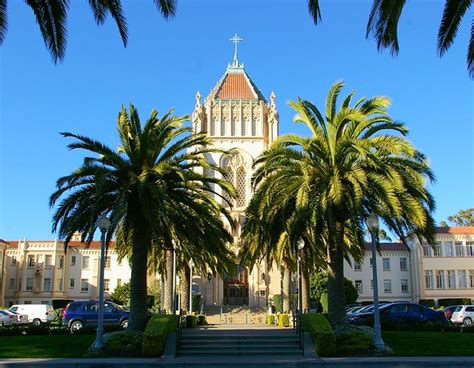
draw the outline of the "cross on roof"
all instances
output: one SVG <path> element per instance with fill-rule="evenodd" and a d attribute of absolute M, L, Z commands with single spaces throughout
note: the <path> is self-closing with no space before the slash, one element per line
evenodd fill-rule
<path fill-rule="evenodd" d="M 229 40 L 234 43 L 234 47 L 235 47 L 234 51 L 234 55 L 233 66 L 238 66 L 238 59 L 237 55 L 238 51 L 238 44 L 241 40 L 242 41 L 244 40 L 241 38 L 236 34 L 231 38 Z"/>

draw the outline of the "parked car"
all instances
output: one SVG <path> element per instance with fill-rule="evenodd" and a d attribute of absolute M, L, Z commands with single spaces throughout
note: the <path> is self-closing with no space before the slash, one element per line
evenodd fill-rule
<path fill-rule="evenodd" d="M 68 304 L 62 312 L 62 321 L 63 325 L 68 327 L 73 332 L 78 331 L 87 326 L 91 326 L 93 327 L 97 326 L 98 320 L 98 309 L 97 311 L 98 303 L 95 301 L 76 301 Z M 111 325 L 119 325 L 124 329 L 128 327 L 129 314 L 128 310 L 112 302 L 108 301 L 104 303 L 104 324 Z"/>
<path fill-rule="evenodd" d="M 0 313 L 8 315 L 13 325 L 14 324 L 28 324 L 28 316 L 24 314 L 20 314 L 13 312 L 9 310 L 0 310 Z"/>
<path fill-rule="evenodd" d="M 10 311 L 15 313 L 27 315 L 28 317 L 28 322 L 34 324 L 32 325 L 38 326 L 42 323 L 48 323 L 53 321 L 55 317 L 54 310 L 51 305 L 43 304 L 18 304 L 13 306 L 9 308 Z"/>
<path fill-rule="evenodd" d="M 3 310 L 0 310 L 0 325 L 1 327 L 5 326 L 9 326 L 13 324 L 13 320 L 12 317 Z"/>
<path fill-rule="evenodd" d="M 471 326 L 473 322 L 474 318 L 474 305 L 459 305 L 453 313 L 451 318 L 451 322 L 456 323 L 461 323 L 466 326 Z"/>
<path fill-rule="evenodd" d="M 380 320 L 382 324 L 411 325 L 430 322 L 435 323 L 447 324 L 448 322 L 443 312 L 433 310 L 425 306 L 419 304 L 403 302 L 398 302 L 396 303 L 391 303 L 383 305 L 379 307 L 380 316 Z M 373 310 L 369 312 L 357 313 L 348 318 L 350 323 L 373 325 Z"/>
<path fill-rule="evenodd" d="M 449 306 L 445 307 L 443 311 L 445 315 L 448 320 L 451 320 L 452 315 L 455 310 L 456 310 L 458 306 L 457 305 L 455 306 Z"/>

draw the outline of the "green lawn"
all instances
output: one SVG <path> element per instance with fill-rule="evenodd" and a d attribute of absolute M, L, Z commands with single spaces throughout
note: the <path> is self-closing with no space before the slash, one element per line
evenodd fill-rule
<path fill-rule="evenodd" d="M 47 335 L 29 336 L 25 335 L 19 336 L 0 336 L 0 358 L 67 358 L 80 357 L 84 354 L 95 339 L 95 334 L 86 334 L 82 335 Z"/>
<path fill-rule="evenodd" d="M 425 332 L 403 331 L 383 331 L 383 339 L 394 351 L 394 355 L 399 356 L 474 356 L 474 333 L 438 332 Z"/>

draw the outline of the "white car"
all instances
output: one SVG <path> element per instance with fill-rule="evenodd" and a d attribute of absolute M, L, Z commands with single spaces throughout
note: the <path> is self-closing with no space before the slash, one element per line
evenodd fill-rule
<path fill-rule="evenodd" d="M 11 316 L 3 310 L 0 310 L 0 326 L 8 326 L 12 325 L 13 321 Z"/>
<path fill-rule="evenodd" d="M 38 326 L 42 323 L 48 323 L 53 321 L 55 317 L 54 309 L 51 305 L 41 304 L 19 304 L 17 305 L 13 305 L 9 310 L 15 313 L 27 315 L 28 317 L 28 322 L 34 324 L 32 325 Z"/>
<path fill-rule="evenodd" d="M 452 315 L 451 320 L 451 322 L 456 323 L 461 323 L 466 326 L 471 326 L 474 320 L 474 305 L 459 305 L 455 310 Z"/>
<path fill-rule="evenodd" d="M 26 314 L 20 314 L 13 312 L 9 310 L 1 310 L 0 312 L 3 314 L 7 314 L 14 325 L 15 324 L 29 324 L 28 317 Z"/>

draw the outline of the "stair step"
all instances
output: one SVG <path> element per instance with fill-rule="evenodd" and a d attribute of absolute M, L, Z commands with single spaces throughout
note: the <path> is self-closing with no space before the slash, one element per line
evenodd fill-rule
<path fill-rule="evenodd" d="M 278 351 L 291 350 L 299 350 L 299 345 L 295 344 L 294 345 L 274 346 L 269 345 L 265 346 L 257 345 L 238 345 L 220 346 L 222 345 L 212 347 L 181 345 L 179 347 L 180 350 L 195 351 L 206 349 L 207 350 L 219 350 L 223 349 L 230 350 L 236 350 L 240 351 L 245 350 L 253 351 L 258 350 L 274 350 Z"/>
<path fill-rule="evenodd" d="M 271 356 L 280 355 L 301 355 L 302 351 L 298 349 L 286 350 L 282 351 L 278 350 L 263 350 L 263 349 L 251 351 L 247 350 L 226 350 L 221 349 L 217 350 L 204 350 L 196 351 L 178 350 L 177 353 L 178 356 L 199 356 L 222 355 L 237 356 L 260 355 L 273 355 Z"/>

